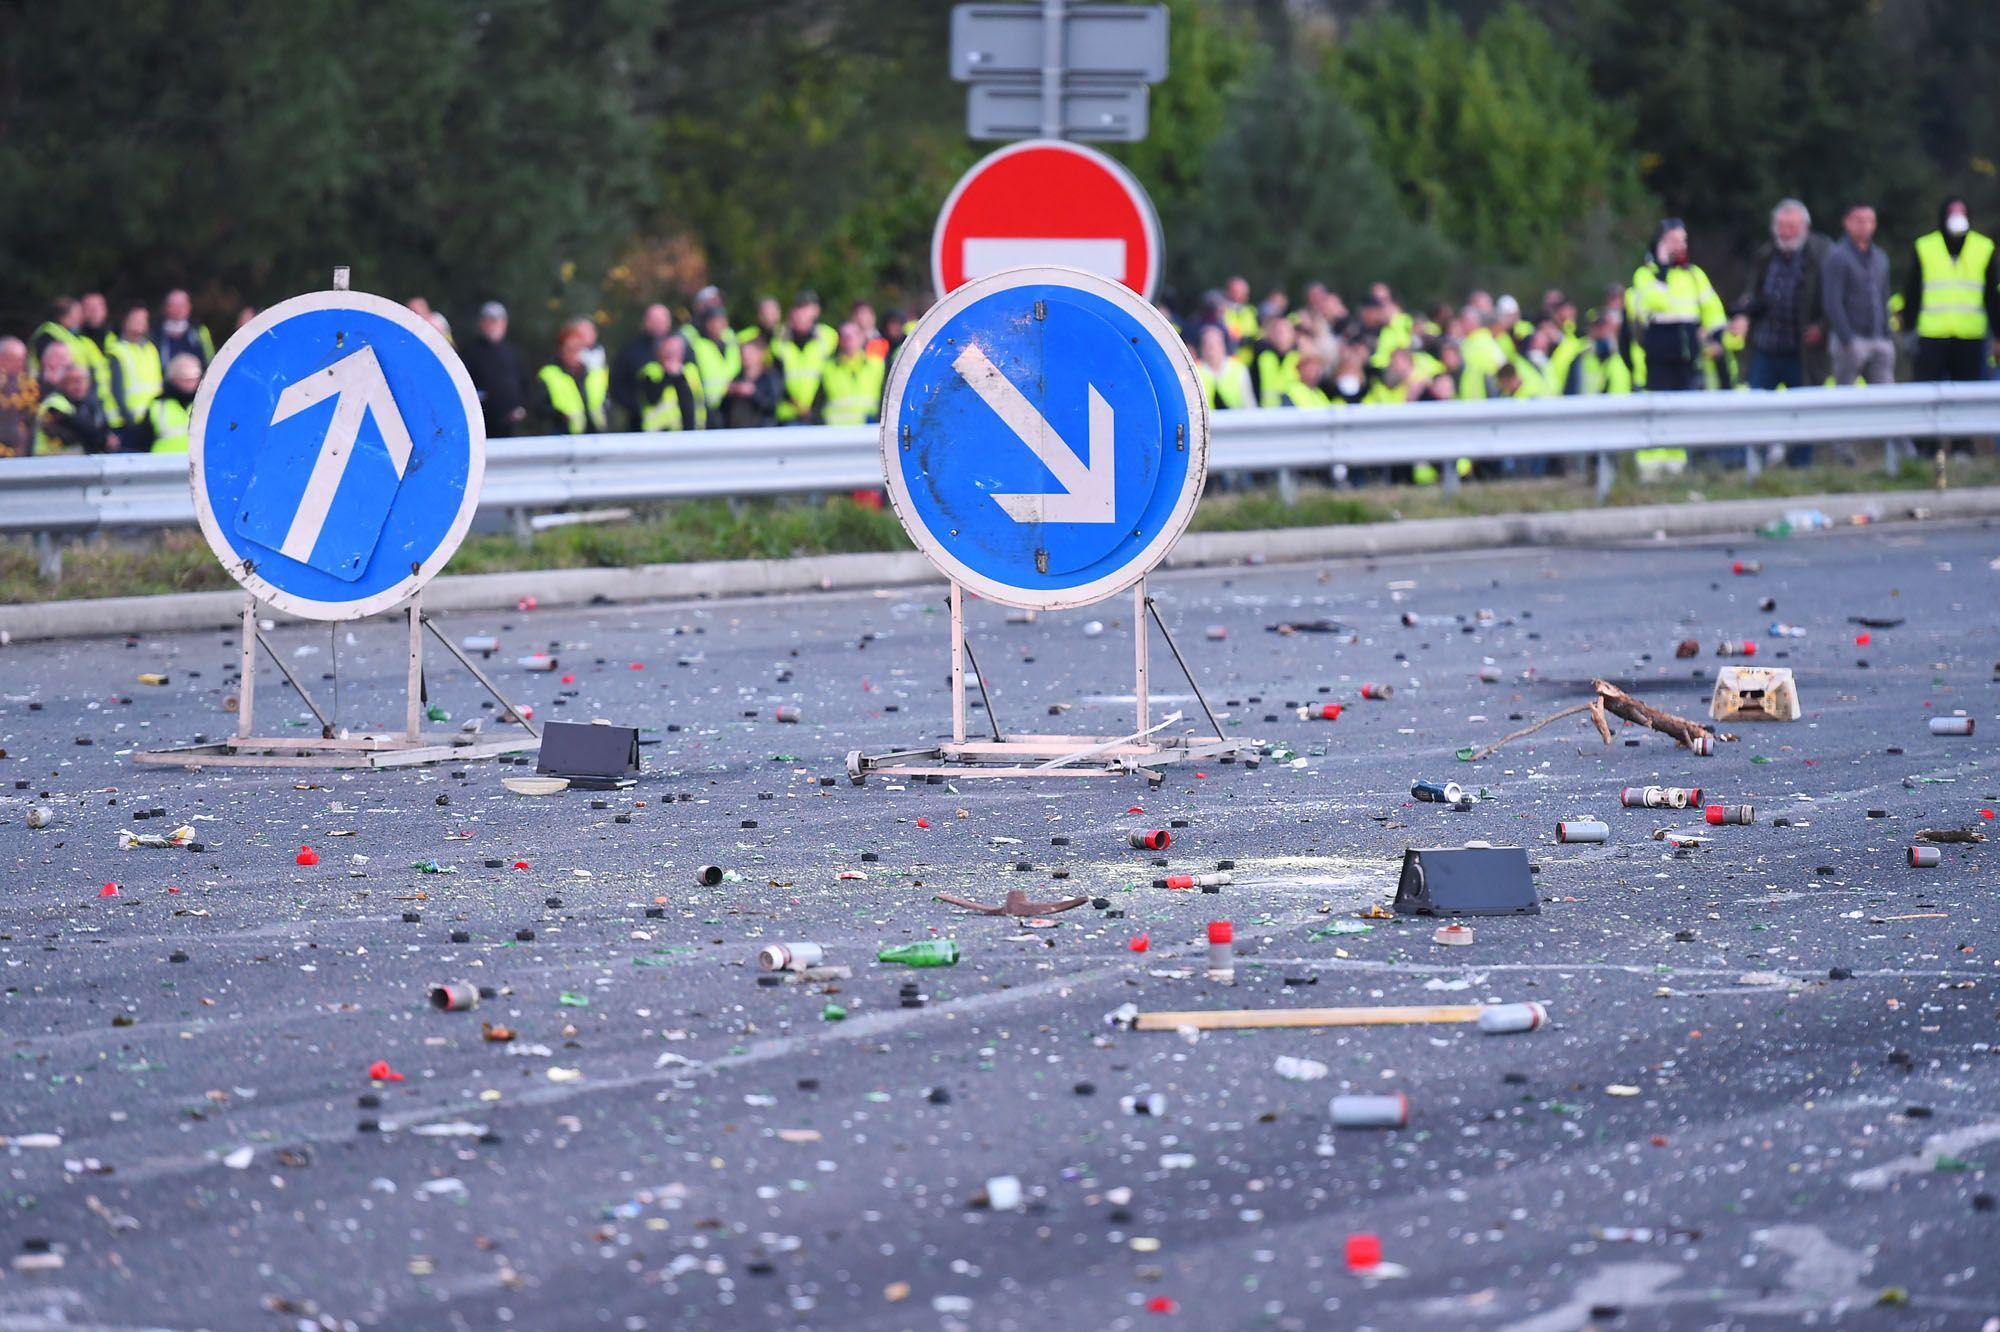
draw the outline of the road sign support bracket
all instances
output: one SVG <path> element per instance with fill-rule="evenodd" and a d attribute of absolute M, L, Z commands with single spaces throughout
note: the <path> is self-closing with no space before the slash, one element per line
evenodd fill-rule
<path fill-rule="evenodd" d="M 1155 783 L 1164 779 L 1158 768 L 1167 764 L 1209 760 L 1229 761 L 1250 743 L 1224 738 L 1221 728 L 1151 598 L 1143 578 L 1134 587 L 1134 661 L 1135 731 L 1123 736 L 1014 735 L 1004 739 L 996 721 L 991 741 L 967 741 L 965 670 L 970 651 L 963 614 L 963 590 L 955 579 L 950 583 L 952 738 L 948 744 L 867 754 L 857 750 L 848 754 L 848 778 L 861 786 L 869 775 L 924 777 L 1073 777 L 1142 773 Z M 1178 711 L 1157 723 L 1150 722 L 1150 630 L 1157 626 L 1207 718 L 1214 733 L 1160 737 L 1159 733 L 1183 719 Z M 982 697 L 986 697 L 983 675 L 979 676 Z"/>
<path fill-rule="evenodd" d="M 148 765 L 199 768 L 210 766 L 385 769 L 499 756 L 538 748 L 540 729 L 423 612 L 421 590 L 407 603 L 408 665 L 405 728 L 401 734 L 340 735 L 335 720 L 322 709 L 260 630 L 257 598 L 245 592 L 237 735 L 229 740 L 134 753 L 135 762 Z M 423 634 L 427 629 L 499 704 L 502 725 L 519 725 L 527 736 L 484 737 L 462 732 L 424 732 Z M 263 646 L 285 680 L 297 691 L 322 727 L 318 738 L 260 737 L 253 732 L 259 644 Z"/>

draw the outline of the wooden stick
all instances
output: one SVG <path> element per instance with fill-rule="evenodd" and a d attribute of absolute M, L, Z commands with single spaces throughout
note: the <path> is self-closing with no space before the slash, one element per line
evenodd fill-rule
<path fill-rule="evenodd" d="M 1606 709 L 1628 721 L 1648 727 L 1674 738 L 1684 747 L 1690 747 L 1696 737 L 1710 737 L 1735 741 L 1735 735 L 1711 732 L 1700 723 L 1659 710 L 1627 694 L 1603 679 L 1594 679 L 1591 684 Z"/>
<path fill-rule="evenodd" d="M 1598 703 L 1594 702 L 1581 703 L 1557 712 L 1530 725 L 1505 736 L 1473 753 L 1468 761 L 1476 762 L 1488 756 L 1507 743 L 1533 733 L 1560 719 L 1596 708 Z M 1611 740 L 1607 730 L 1600 719 L 1598 723 L 1600 731 L 1605 734 L 1606 744 Z"/>
<path fill-rule="evenodd" d="M 1139 1030 L 1177 1030 L 1186 1026 L 1205 1030 L 1265 1028 L 1287 1028 L 1477 1022 L 1484 1008 L 1482 1004 L 1246 1010 L 1213 1010 L 1139 1013 L 1133 1026 Z"/>

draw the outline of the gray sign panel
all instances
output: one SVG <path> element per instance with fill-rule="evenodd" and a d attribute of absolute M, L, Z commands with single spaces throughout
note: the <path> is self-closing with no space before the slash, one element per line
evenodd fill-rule
<path fill-rule="evenodd" d="M 1147 135 L 1149 91 L 1144 85 L 1067 84 L 1063 87 L 1060 138 L 1081 141 L 1141 141 Z M 967 134 L 974 140 L 1001 140 L 1043 137 L 1043 92 L 1037 83 L 974 83 L 968 90 Z"/>
<path fill-rule="evenodd" d="M 1061 7 L 1063 31 L 1062 66 L 1066 78 L 1151 84 L 1165 79 L 1168 68 L 1168 13 L 1166 5 L 1065 4 Z M 989 80 L 1034 80 L 1043 73 L 1044 9 L 1040 4 L 973 4 L 955 5 L 951 16 L 951 73 L 957 81 L 977 83 Z"/>

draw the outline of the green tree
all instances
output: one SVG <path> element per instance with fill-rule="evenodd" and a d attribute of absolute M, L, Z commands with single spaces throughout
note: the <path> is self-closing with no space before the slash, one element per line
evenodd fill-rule
<path fill-rule="evenodd" d="M 1538 281 L 1579 278 L 1587 240 L 1619 228 L 1637 233 L 1644 196 L 1629 146 L 1630 116 L 1595 96 L 1584 61 L 1558 47 L 1547 26 L 1519 3 L 1507 3 L 1471 32 L 1459 19 L 1433 9 L 1421 25 L 1396 14 L 1361 22 L 1329 52 L 1328 68 L 1338 87 L 1366 123 L 1379 161 L 1392 177 L 1406 210 L 1450 240 L 1491 280 L 1504 276 Z"/>
<path fill-rule="evenodd" d="M 1186 238 L 1170 245 L 1179 280 L 1190 293 L 1215 284 L 1227 272 L 1240 272 L 1261 290 L 1273 284 L 1295 291 L 1314 279 L 1351 290 L 1380 279 L 1421 300 L 1436 295 L 1452 273 L 1452 249 L 1430 227 L 1404 214 L 1391 179 L 1374 158 L 1364 126 L 1307 59 L 1289 53 L 1268 55 L 1239 88 L 1223 130 L 1205 153 L 1204 190 L 1190 202 L 1175 231 Z"/>
<path fill-rule="evenodd" d="M 530 320 L 591 296 L 572 275 L 600 275 L 629 233 L 648 186 L 633 88 L 656 16 L 644 0 L 573 6 L 558 0 L 405 0 L 392 6 L 360 0 L 249 7 L 217 0 L 131 0 L 115 6 L 41 6 L 14 10 L 0 34 L 0 178 L 23 185 L 0 190 L 0 231 L 9 237 L 9 262 L 0 272 L 0 308 L 19 312 L 56 291 L 100 286 L 120 298 L 155 298 L 167 284 L 188 285 L 224 329 L 235 309 L 325 285 L 334 263 L 351 264 L 357 287 L 462 308 L 496 293 L 522 304 Z"/>

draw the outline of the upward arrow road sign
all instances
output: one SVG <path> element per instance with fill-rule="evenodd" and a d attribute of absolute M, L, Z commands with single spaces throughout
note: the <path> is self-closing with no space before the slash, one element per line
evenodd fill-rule
<path fill-rule="evenodd" d="M 325 292 L 294 298 L 266 311 L 230 339 L 203 380 L 191 417 L 190 461 L 196 511 L 210 545 L 236 580 L 275 608 L 311 618 L 346 620 L 388 608 L 406 600 L 447 562 L 471 522 L 483 477 L 484 431 L 476 395 L 457 356 L 428 323 L 395 303 L 357 292 Z"/>
<path fill-rule="evenodd" d="M 1035 610 L 1085 605 L 1132 586 L 1162 559 L 1185 528 L 1202 490 L 1208 435 L 1206 404 L 1184 343 L 1166 320 L 1124 285 L 1075 269 L 1047 267 L 1010 270 L 963 285 L 930 312 L 900 353 L 885 395 L 882 435 L 888 493 L 913 540 L 947 576 L 986 598 Z"/>

